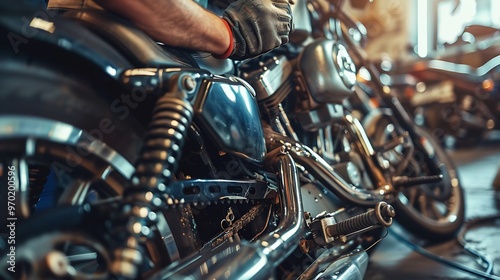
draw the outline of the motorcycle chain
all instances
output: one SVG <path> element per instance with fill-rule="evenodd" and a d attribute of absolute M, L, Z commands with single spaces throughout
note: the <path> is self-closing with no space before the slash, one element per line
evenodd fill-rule
<path fill-rule="evenodd" d="M 206 243 L 204 245 L 199 251 L 202 252 L 210 250 L 216 247 L 229 240 L 233 237 L 242 229 L 251 222 L 264 211 L 265 206 L 270 206 L 270 203 L 266 202 L 262 202 L 264 203 L 259 203 L 251 208 L 248 212 L 241 216 L 241 218 L 234 222 L 228 227 L 223 231 Z"/>

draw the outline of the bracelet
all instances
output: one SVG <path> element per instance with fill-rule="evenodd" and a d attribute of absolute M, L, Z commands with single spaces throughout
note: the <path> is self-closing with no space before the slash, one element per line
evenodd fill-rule
<path fill-rule="evenodd" d="M 229 33 L 230 40 L 230 44 L 227 50 L 221 55 L 212 54 L 213 57 L 219 59 L 225 59 L 229 57 L 232 53 L 234 49 L 234 39 L 233 35 L 232 30 L 228 22 L 223 18 L 220 19 L 224 22 L 224 23 Z"/>

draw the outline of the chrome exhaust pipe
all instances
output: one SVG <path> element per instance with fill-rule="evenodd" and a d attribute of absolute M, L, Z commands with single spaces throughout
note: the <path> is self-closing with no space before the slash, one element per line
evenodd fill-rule
<path fill-rule="evenodd" d="M 361 187 L 357 187 L 347 181 L 328 163 L 319 155 L 309 147 L 288 137 L 277 133 L 271 130 L 265 132 L 270 136 L 266 139 L 268 147 L 277 148 L 283 145 L 287 146 L 294 161 L 305 169 L 309 173 L 342 200 L 362 207 L 375 207 L 378 202 L 383 201 L 393 196 L 388 196 L 392 191 L 390 187 L 386 189 L 370 190 Z"/>
<path fill-rule="evenodd" d="M 280 153 L 274 159 L 274 168 L 279 175 L 280 199 L 282 203 L 280 222 L 276 230 L 252 243 L 244 241 L 238 242 L 226 242 L 213 251 L 196 256 L 182 263 L 172 263 L 173 269 L 169 267 L 155 274 L 151 279 L 266 279 L 273 276 L 274 268 L 292 253 L 296 249 L 305 230 L 304 212 L 302 204 L 298 172 L 294 161 L 289 153 Z"/>
<path fill-rule="evenodd" d="M 335 261 L 331 263 L 323 270 L 314 276 L 314 278 L 298 278 L 301 279 L 330 280 L 363 280 L 366 273 L 369 259 L 367 252 L 363 252 L 358 254 L 353 255 L 344 258 L 340 258 Z"/>

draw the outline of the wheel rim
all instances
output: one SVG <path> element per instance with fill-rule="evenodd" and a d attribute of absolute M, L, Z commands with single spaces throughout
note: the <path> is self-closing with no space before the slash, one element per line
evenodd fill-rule
<path fill-rule="evenodd" d="M 57 184 L 63 190 L 54 193 L 54 204 L 51 209 L 65 205 L 81 205 L 121 195 L 125 185 L 134 170 L 133 166 L 123 157 L 101 141 L 94 138 L 82 130 L 62 122 L 40 118 L 21 116 L 3 116 L 0 120 L 0 169 L 6 171 L 9 167 L 14 168 L 16 181 L 15 188 L 15 202 L 16 208 L 15 217 L 19 224 L 29 221 L 33 208 L 27 196 L 30 191 L 30 170 L 29 166 L 34 165 L 41 168 L 45 166 L 51 170 L 57 178 Z M 47 239 L 47 233 L 31 233 L 26 245 L 21 244 L 17 245 L 20 251 L 26 251 L 25 256 L 18 254 L 16 262 L 24 263 L 24 274 L 37 276 L 39 266 L 33 263 L 34 259 L 29 258 L 33 255 L 33 244 L 37 244 L 36 249 L 46 246 L 44 253 L 55 252 L 50 256 L 41 256 L 37 261 L 47 261 L 47 258 L 56 260 L 55 267 L 64 262 L 69 274 L 82 279 L 98 279 L 106 276 L 106 271 L 101 267 L 95 267 L 89 270 L 83 267 L 95 262 L 98 255 L 101 260 L 110 258 L 106 255 L 102 246 L 95 242 L 88 242 L 77 233 L 70 235 L 56 231 L 48 234 L 51 238 Z M 68 246 L 79 249 L 79 253 L 69 251 Z M 48 248 L 43 242 L 49 242 L 53 248 Z M 7 176 L 2 176 L 5 184 Z M 83 256 L 81 248 L 86 248 Z M 61 241 L 66 239 L 65 246 Z"/>
<path fill-rule="evenodd" d="M 417 150 L 413 153 L 408 163 L 408 167 L 403 170 L 401 174 L 393 174 L 393 176 L 420 176 L 432 174 L 427 161 L 431 160 L 438 164 L 443 176 L 441 183 L 414 186 L 403 189 L 398 193 L 398 201 L 401 205 L 398 210 L 407 212 L 416 222 L 437 228 L 445 228 L 455 224 L 461 219 L 462 206 L 460 205 L 462 200 L 458 177 L 456 171 L 442 149 L 438 145 L 429 135 L 419 128 L 416 128 L 419 135 L 421 135 L 421 144 L 424 145 L 426 141 L 434 148 L 434 154 L 432 158 L 426 160 L 426 156 L 424 152 Z M 379 146 L 396 137 L 399 133 L 388 120 L 384 122 L 379 125 L 383 128 L 383 132 L 378 134 L 376 142 Z M 383 155 L 383 157 L 390 162 L 393 170 L 401 169 L 402 152 L 404 149 L 402 144 L 400 147 Z"/>

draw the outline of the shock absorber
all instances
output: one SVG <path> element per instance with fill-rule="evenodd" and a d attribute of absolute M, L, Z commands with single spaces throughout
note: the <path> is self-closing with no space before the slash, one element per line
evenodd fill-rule
<path fill-rule="evenodd" d="M 167 93 L 159 98 L 155 105 L 149 127 L 144 140 L 142 149 L 136 164 L 136 169 L 131 179 L 131 183 L 123 195 L 123 203 L 118 215 L 112 220 L 115 222 L 111 229 L 118 242 L 117 246 L 114 250 L 114 258 L 110 268 L 115 275 L 127 278 L 136 278 L 137 270 L 142 261 L 141 242 L 152 236 L 151 226 L 156 223 L 156 212 L 160 206 L 167 204 L 171 205 L 179 203 L 178 199 L 169 194 L 169 185 L 174 175 L 184 142 L 185 137 L 193 118 L 193 108 L 187 98 L 187 93 L 194 88 L 185 87 L 196 85 L 194 78 L 188 74 L 170 76 L 166 82 L 168 86 Z"/>

